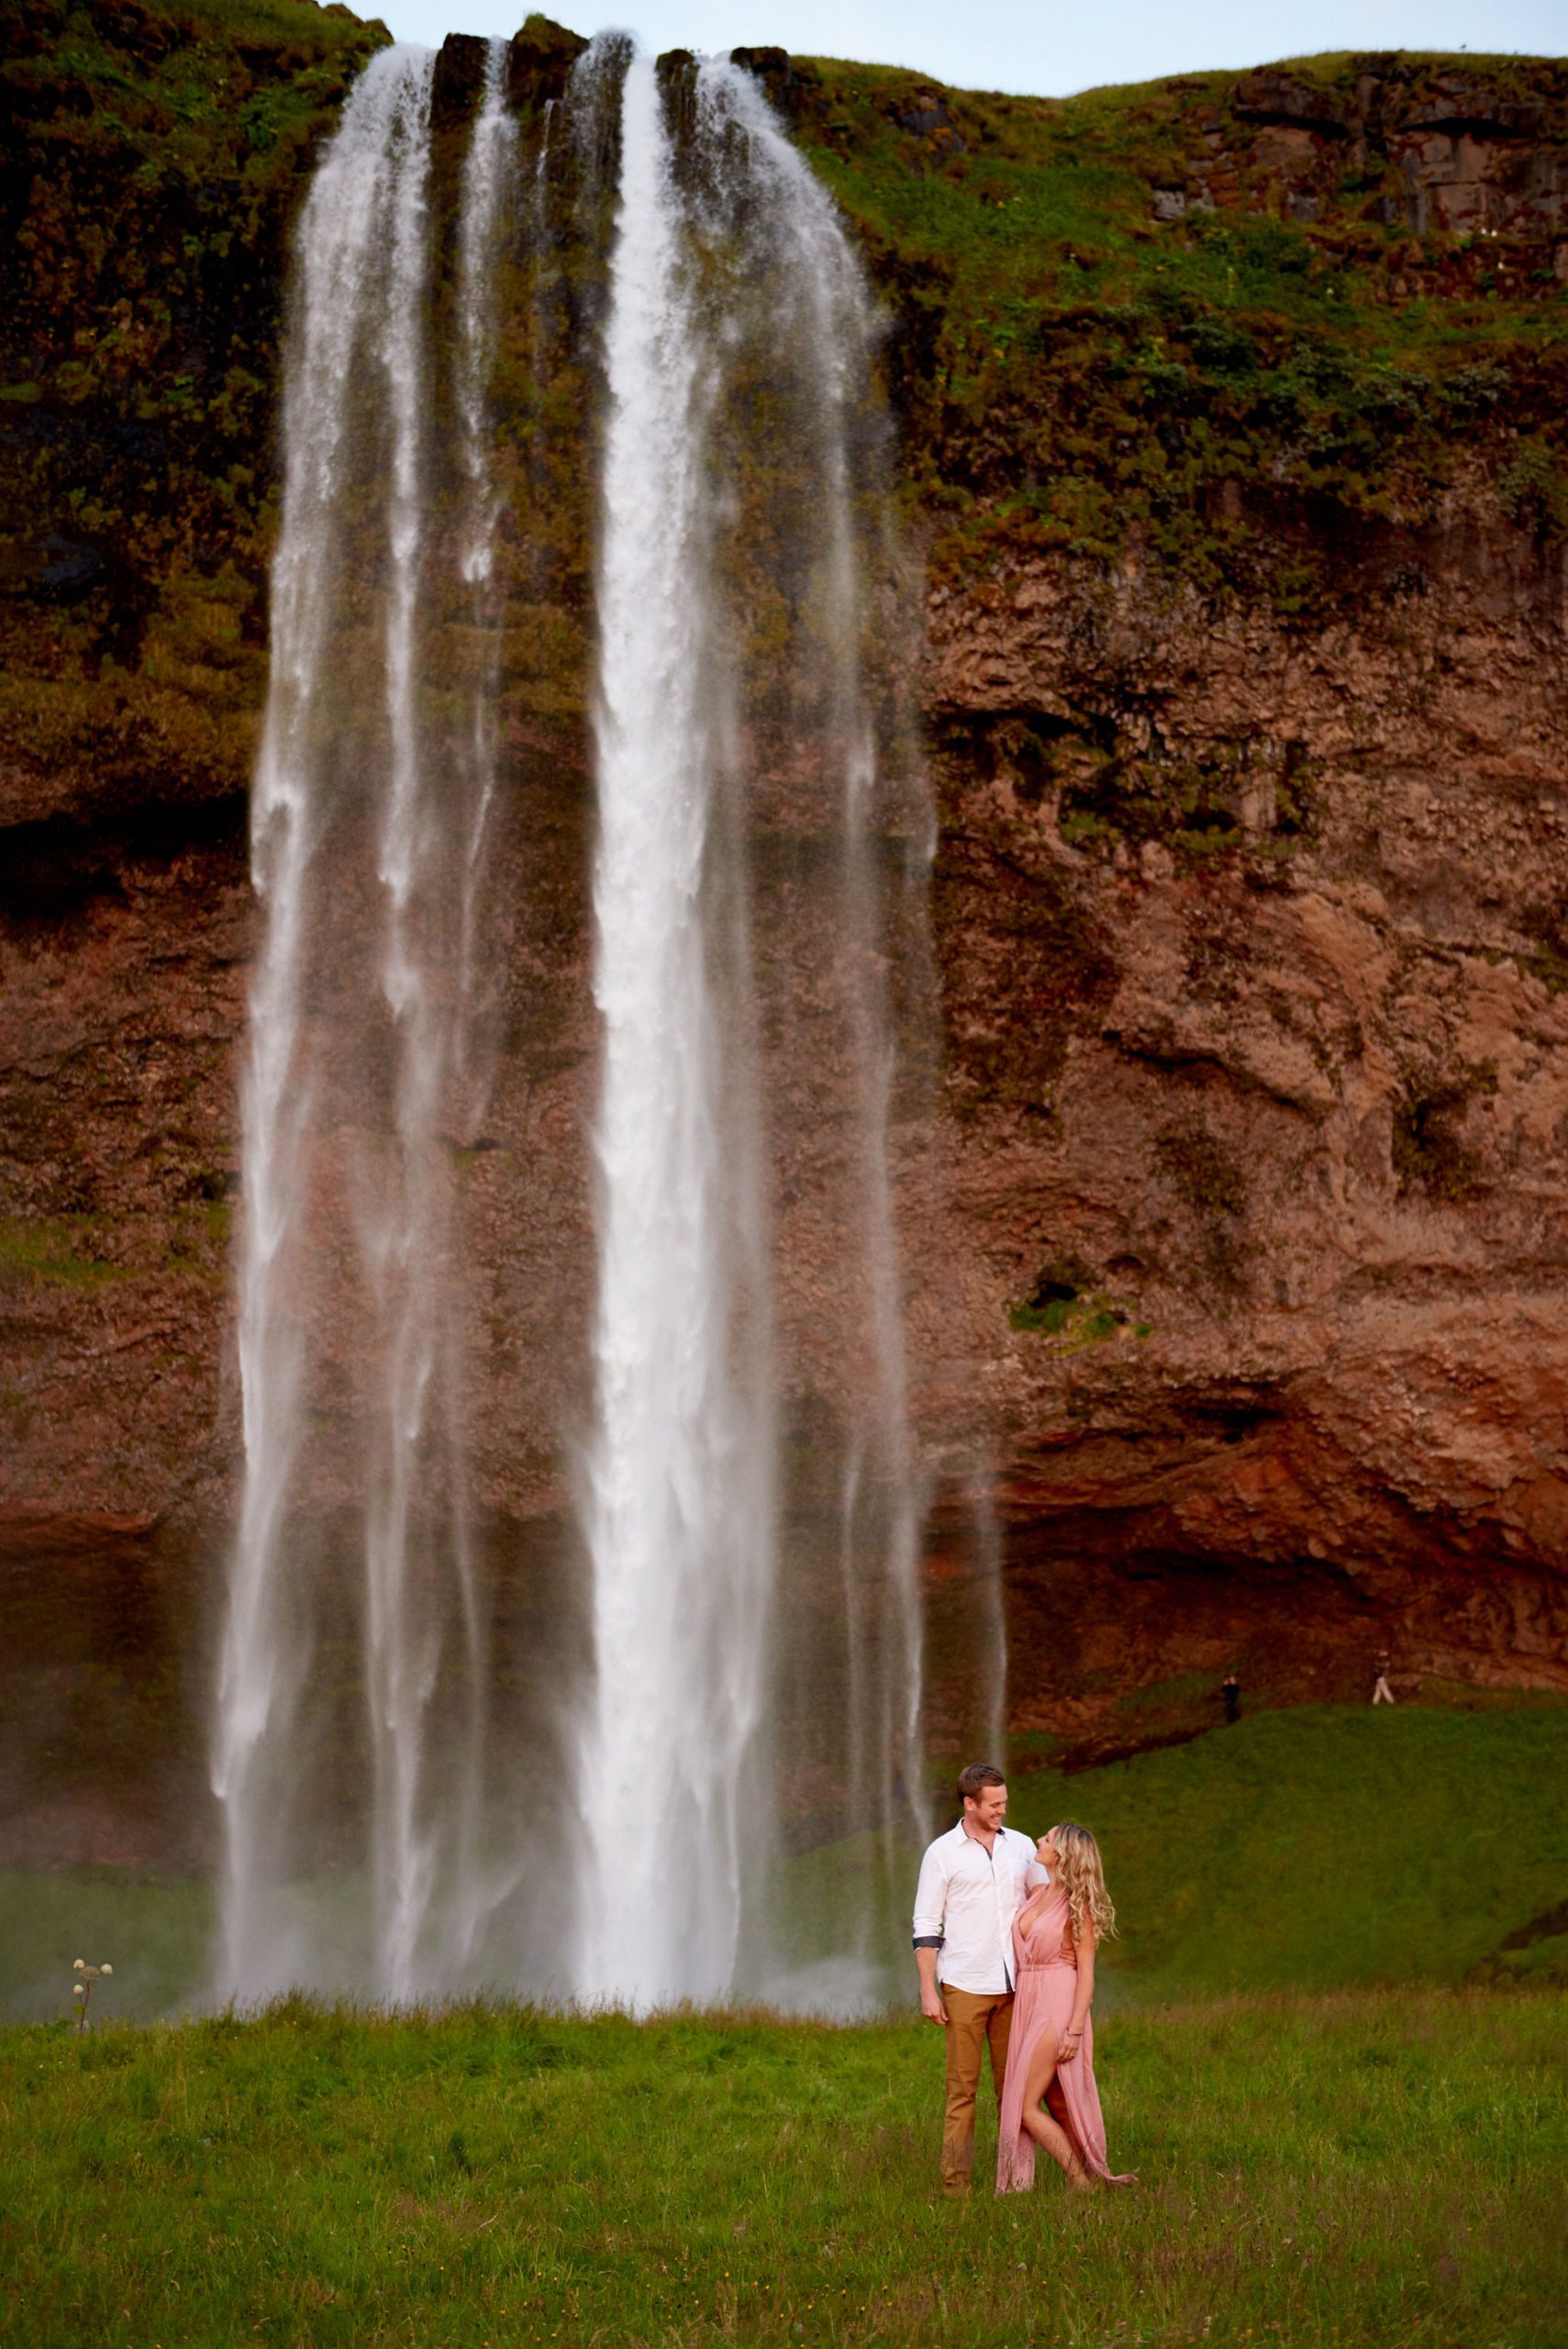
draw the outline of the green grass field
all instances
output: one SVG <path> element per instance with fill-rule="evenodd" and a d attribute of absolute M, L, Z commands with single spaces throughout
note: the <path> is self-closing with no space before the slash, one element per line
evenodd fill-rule
<path fill-rule="evenodd" d="M 1554 538 L 1568 529 L 1568 478 L 1562 437 L 1562 300 L 1535 253 L 1496 266 L 1497 248 L 1442 228 L 1413 235 L 1398 165 L 1385 153 L 1332 174 L 1311 220 L 1294 217 L 1257 168 L 1233 72 L 1199 72 L 1052 100 L 964 91 L 940 93 L 948 128 L 934 139 L 921 125 L 931 85 L 900 68 L 818 61 L 821 100 L 799 129 L 803 146 L 858 231 L 876 281 L 896 309 L 911 362 L 899 386 L 905 481 L 930 531 L 929 563 L 960 575 L 990 559 L 1051 546 L 1104 561 L 1135 535 L 1154 563 L 1213 596 L 1266 600 L 1286 619 L 1321 614 L 1335 596 L 1334 559 L 1318 547 L 1298 566 L 1274 548 L 1254 566 L 1249 531 L 1216 521 L 1212 491 L 1222 478 L 1266 496 L 1270 484 L 1337 506 L 1345 524 L 1412 516 L 1486 448 L 1503 509 Z M 1563 95 L 1553 67 L 1500 57 L 1404 54 L 1385 63 L 1407 105 L 1458 69 L 1503 96 L 1527 86 L 1544 138 Z M 1234 182 L 1214 206 L 1158 226 L 1154 191 L 1194 184 L 1222 151 Z M 1294 61 L 1291 75 L 1346 102 L 1372 60 L 1329 54 Z"/>
<path fill-rule="evenodd" d="M 1218 1989 L 1329 1988 L 1422 1982 L 1451 1985 L 1477 1975 L 1568 1981 L 1568 1705 L 1522 1702 L 1491 1712 L 1412 1705 L 1391 1711 L 1325 1706 L 1266 1712 L 1184 1745 L 1065 1778 L 1045 1771 L 1016 1778 L 1012 1821 L 1036 1832 L 1063 1816 L 1082 1819 L 1100 1835 L 1124 1926 L 1111 1974 L 1130 1993 L 1168 1997 Z"/>
<path fill-rule="evenodd" d="M 1051 2178 L 1030 2199 L 948 2205 L 934 2188 L 941 2056 L 937 2033 L 913 2021 L 837 2028 L 740 2016 L 571 2021 L 505 2009 L 395 2022 L 287 2006 L 261 2020 L 103 2032 L 80 2043 L 58 2029 L 19 2028 L 0 2041 L 4 2267 L 9 2344 L 412 2343 L 780 2342 L 1001 2344 L 1365 2343 L 1368 2349 L 1557 2349 L 1565 2338 L 1568 1998 L 1558 1993 L 1419 1991 L 1236 1999 L 1120 2014 L 1105 2025 L 1099 2066 L 1114 2160 L 1139 2170 L 1139 2186 L 1079 2206 Z M 993 2158 L 994 2122 L 984 2115 L 980 2160 Z"/>
<path fill-rule="evenodd" d="M 119 2016 L 173 2002 L 197 1981 L 207 1909 L 197 1889 L 68 1877 L 8 1881 L 0 1947 L 8 1989 L 56 2000 L 60 2020 L 0 2032 L 0 2256 L 8 2344 L 406 2343 L 800 2342 L 1012 2344 L 1329 2343 L 1362 2349 L 1558 2349 L 1568 2341 L 1568 1708 L 1518 1704 L 1486 1711 L 1301 1708 L 1092 1773 L 1018 1772 L 1012 1817 L 1030 1830 L 1074 1815 L 1100 1832 L 1126 1930 L 1104 1972 L 1099 2068 L 1114 2163 L 1140 2172 L 1136 2189 L 1077 2205 L 1050 2177 L 1028 2201 L 948 2206 L 935 2191 L 942 2054 L 937 2033 L 907 2017 L 840 2027 L 755 2015 L 570 2019 L 503 2005 L 398 2021 L 293 2003 L 264 2015 L 128 2027 Z M 804 1947 L 865 1854 L 849 1844 L 791 1864 Z M 85 2040 L 69 2029 L 72 1956 L 114 1959 Z M 889 1911 L 890 1957 L 901 1977 L 904 1918 Z M 994 2158 L 994 2120 L 984 2113 L 980 2176 Z"/>

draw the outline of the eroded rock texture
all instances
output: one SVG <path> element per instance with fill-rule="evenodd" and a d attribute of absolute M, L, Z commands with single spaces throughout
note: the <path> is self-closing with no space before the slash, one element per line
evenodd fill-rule
<path fill-rule="evenodd" d="M 1044 1655 L 1061 1641 L 1093 1671 L 1218 1670 L 1244 1640 L 1252 1675 L 1280 1687 L 1357 1685 L 1357 1642 L 1396 1626 L 1406 1671 L 1562 1685 L 1564 1618 L 1568 1036 L 1562 923 L 1568 895 L 1568 741 L 1562 561 L 1461 514 L 1439 531 L 1347 547 L 1344 615 L 1327 629 L 1288 635 L 1243 612 L 1220 619 L 1127 569 L 1093 583 L 1043 564 L 940 602 L 932 615 L 928 697 L 945 787 L 936 903 L 949 1023 L 947 1102 L 978 1367 L 999 1445 L 1009 1552 Z M 1020 1713 L 1060 1723 L 1043 1689 L 1017 1688 Z"/>

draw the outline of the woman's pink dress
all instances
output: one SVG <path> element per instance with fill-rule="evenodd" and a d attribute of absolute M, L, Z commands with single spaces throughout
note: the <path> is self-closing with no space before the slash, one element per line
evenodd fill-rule
<path fill-rule="evenodd" d="M 1071 1937 L 1067 1893 L 1051 1891 L 1036 1915 L 1027 1939 L 1016 1920 L 1013 1931 L 1016 1990 L 999 2118 L 997 2192 L 1026 2190 L 1033 2187 L 1037 2144 L 1022 2125 L 1025 2084 L 1041 2035 L 1049 2032 L 1056 2042 L 1071 2023 L 1077 1986 L 1076 1960 Z M 1093 2068 L 1093 2026 L 1086 2015 L 1077 2056 L 1070 2062 L 1057 2064 L 1048 2106 L 1065 2130 L 1085 2168 L 1095 2176 L 1113 2184 L 1132 2183 L 1131 2176 L 1117 2176 L 1108 2170 L 1104 2124 Z"/>

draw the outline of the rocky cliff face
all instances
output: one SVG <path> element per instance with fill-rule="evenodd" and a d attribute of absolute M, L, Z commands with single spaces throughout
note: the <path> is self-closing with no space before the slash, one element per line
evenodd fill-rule
<path fill-rule="evenodd" d="M 1321 87 L 1279 72 L 1168 85 L 1118 117 L 935 92 L 909 76 L 818 70 L 755 59 L 858 222 L 887 305 L 912 543 L 929 557 L 920 697 L 941 815 L 932 900 L 945 1052 L 938 1105 L 902 1137 L 917 1431 L 933 1486 L 929 1560 L 939 1744 L 973 1717 L 974 1456 L 989 1462 L 1013 1645 L 1010 1714 L 1020 1737 L 1091 1751 L 1191 1730 L 1227 1664 L 1268 1697 L 1357 1693 L 1370 1648 L 1392 1640 L 1405 1681 L 1568 1687 L 1568 574 L 1559 449 L 1565 167 L 1562 76 L 1519 60 L 1484 72 L 1369 59 Z M 0 745 L 0 1542 L 12 1645 L 35 1697 L 0 1755 L 7 1787 L 28 1788 L 27 1857 L 133 1857 L 186 1848 L 154 1827 L 196 1783 L 197 1732 L 169 1747 L 167 1687 L 200 1654 L 208 1574 L 232 1514 L 239 1440 L 226 1284 L 238 1168 L 234 1077 L 253 941 L 242 796 L 261 674 L 273 363 L 286 227 L 336 91 L 371 38 L 343 12 L 280 6 L 206 127 L 232 165 L 221 232 L 206 211 L 214 176 L 170 98 L 219 38 L 197 14 L 95 6 L 101 56 L 143 93 L 112 139 L 48 0 L 12 25 L 0 462 L 15 518 L 5 545 Z M 565 587 L 561 674 L 520 680 L 507 718 L 529 818 L 505 848 L 526 915 L 510 971 L 495 1130 L 473 1175 L 485 1261 L 481 1496 L 527 1615 L 530 1555 L 559 1548 L 567 1514 L 559 1432 L 574 1394 L 588 1259 L 582 1119 L 591 1080 L 581 627 Z M 1090 170 L 1123 248 L 1050 208 Z M 571 53 L 547 27 L 517 56 L 524 98 Z M 473 59 L 456 44 L 441 101 L 461 129 Z M 121 135 L 162 163 L 114 184 Z M 1009 206 L 1057 221 L 1012 244 Z"/>
<path fill-rule="evenodd" d="M 1256 614 L 1224 620 L 1127 569 L 1091 580 L 1040 564 L 941 600 L 932 615 L 929 693 L 946 788 L 939 897 L 959 1230 L 971 1243 L 974 1341 L 999 1441 L 1017 1594 L 1048 1653 L 1062 1642 L 1090 1686 L 1096 1673 L 1214 1671 L 1244 1638 L 1250 1673 L 1273 1687 L 1345 1687 L 1350 1647 L 1395 1636 L 1407 1672 L 1562 1685 L 1568 1074 L 1562 913 L 1568 885 L 1563 561 L 1462 512 L 1428 534 L 1387 533 L 1351 549 L 1358 607 L 1328 629 L 1285 635 Z M 1116 793 L 1129 768 L 1149 763 L 1170 777 L 1202 776 L 1213 832 Z"/>

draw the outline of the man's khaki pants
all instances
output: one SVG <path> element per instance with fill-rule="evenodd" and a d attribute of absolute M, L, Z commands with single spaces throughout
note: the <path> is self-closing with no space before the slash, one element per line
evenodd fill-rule
<path fill-rule="evenodd" d="M 948 2194 L 967 2192 L 973 2166 L 976 2096 L 984 2049 L 989 2048 L 993 2085 L 1000 2104 L 1013 2006 L 1013 1993 L 976 1994 L 943 1986 L 940 1993 L 949 2019 L 946 2032 L 946 2110 L 941 2160 L 942 2184 Z"/>

